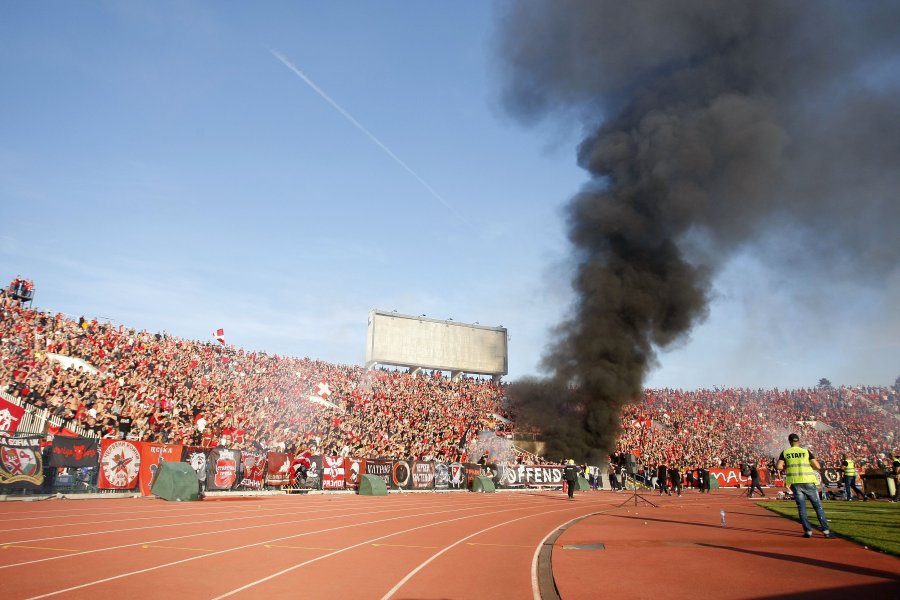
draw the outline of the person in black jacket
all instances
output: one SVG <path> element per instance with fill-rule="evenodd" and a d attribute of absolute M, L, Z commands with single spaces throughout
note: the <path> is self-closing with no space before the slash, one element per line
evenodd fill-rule
<path fill-rule="evenodd" d="M 567 485 L 568 496 L 570 499 L 574 499 L 574 491 L 578 476 L 578 469 L 573 459 L 569 459 L 564 471 L 564 479 Z"/>
<path fill-rule="evenodd" d="M 749 467 L 749 476 L 751 479 L 751 483 L 748 495 L 748 498 L 753 496 L 754 489 L 757 489 L 762 497 L 766 497 L 761 486 L 761 481 L 759 471 L 757 465 L 753 462 Z"/>

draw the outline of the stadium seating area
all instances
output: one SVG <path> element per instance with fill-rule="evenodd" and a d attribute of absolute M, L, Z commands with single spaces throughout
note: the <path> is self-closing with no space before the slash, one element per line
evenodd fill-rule
<path fill-rule="evenodd" d="M 213 342 L 200 342 L 33 310 L 5 290 L 0 297 L 0 388 L 26 402 L 105 437 L 212 446 L 224 439 L 230 447 L 293 452 L 310 451 L 343 456 L 377 456 L 430 460 L 476 460 L 488 451 L 494 459 L 510 447 L 495 431 L 511 427 L 501 422 L 504 389 L 488 380 L 464 378 L 454 382 L 438 373 L 416 376 L 404 372 L 380 370 L 247 351 Z M 622 416 L 623 429 L 617 443 L 618 452 L 639 453 L 644 464 L 679 463 L 686 467 L 732 465 L 751 460 L 765 466 L 783 448 L 788 432 L 797 430 L 827 465 L 835 465 L 843 451 L 870 463 L 897 446 L 900 423 L 900 395 L 895 387 L 819 387 L 799 390 L 646 390 L 643 402 L 628 406 Z M 79 358 L 88 368 L 65 368 Z M 536 457 L 520 455 L 509 459 L 534 461 Z"/>

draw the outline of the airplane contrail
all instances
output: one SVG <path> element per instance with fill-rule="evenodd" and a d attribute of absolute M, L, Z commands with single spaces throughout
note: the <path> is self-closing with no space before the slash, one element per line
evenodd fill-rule
<path fill-rule="evenodd" d="M 465 222 L 461 215 L 431 186 L 408 165 L 364 126 L 335 101 L 331 97 L 281 53 L 271 48 L 267 48 L 271 54 L 301 79 L 322 98 L 349 121 L 404 169 L 423 185 L 429 193 L 445 206 L 451 213 Z"/>

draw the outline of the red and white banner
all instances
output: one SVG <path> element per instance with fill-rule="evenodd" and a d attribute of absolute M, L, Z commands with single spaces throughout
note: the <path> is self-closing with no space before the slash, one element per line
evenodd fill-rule
<path fill-rule="evenodd" d="M 322 484 L 322 489 L 344 489 L 345 485 L 345 460 L 343 457 L 323 456 Z"/>
<path fill-rule="evenodd" d="M 100 466 L 98 484 L 99 489 L 134 489 L 137 484 L 140 472 L 141 456 L 140 442 L 135 442 L 124 440 L 103 439 L 101 443 Z"/>
<path fill-rule="evenodd" d="M 20 422 L 25 413 L 25 409 L 0 397 L 0 435 L 7 435 L 11 436 L 16 432 Z"/>
<path fill-rule="evenodd" d="M 357 489 L 361 479 L 361 474 L 365 473 L 365 459 L 358 459 L 346 458 L 344 467 L 345 471 L 345 488 L 352 489 Z"/>
<path fill-rule="evenodd" d="M 140 488 L 143 496 L 150 496 L 152 483 L 160 463 L 165 462 L 178 462 L 181 460 L 183 445 L 175 445 L 171 446 L 147 442 L 142 442 L 140 466 Z"/>
<path fill-rule="evenodd" d="M 218 342 L 224 346 L 226 343 L 225 341 L 224 330 L 223 328 L 219 328 L 214 332 L 213 336 Z"/>
<path fill-rule="evenodd" d="M 269 452 L 267 456 L 267 465 L 266 484 L 270 486 L 283 486 L 290 484 L 291 474 L 290 470 L 291 460 L 291 456 L 285 453 Z"/>
<path fill-rule="evenodd" d="M 720 487 L 732 487 L 745 486 L 749 487 L 752 479 L 748 476 L 743 476 L 738 468 L 713 468 L 709 470 L 711 480 L 715 479 Z M 759 469 L 761 485 L 769 485 L 768 469 Z"/>
<path fill-rule="evenodd" d="M 241 487 L 252 489 L 262 489 L 266 476 L 266 457 L 260 454 L 249 452 L 242 452 L 243 477 L 240 483 Z"/>

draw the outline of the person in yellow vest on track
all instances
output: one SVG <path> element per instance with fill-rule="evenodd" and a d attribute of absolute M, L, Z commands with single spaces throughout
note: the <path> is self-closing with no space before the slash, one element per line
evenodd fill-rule
<path fill-rule="evenodd" d="M 845 494 L 845 498 L 848 502 L 852 500 L 851 489 L 864 501 L 867 500 L 864 493 L 856 486 L 857 474 L 855 462 L 849 458 L 847 454 L 843 454 L 841 464 Z"/>
<path fill-rule="evenodd" d="M 807 517 L 806 500 L 810 501 L 817 515 L 824 537 L 832 538 L 828 522 L 820 501 L 815 474 L 821 467 L 818 461 L 809 450 L 801 447 L 799 435 L 792 432 L 787 439 L 792 446 L 782 452 L 776 464 L 776 469 L 784 471 L 784 481 L 792 490 L 798 509 L 799 515 L 804 531 L 804 537 L 811 538 L 813 529 Z"/>

